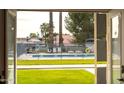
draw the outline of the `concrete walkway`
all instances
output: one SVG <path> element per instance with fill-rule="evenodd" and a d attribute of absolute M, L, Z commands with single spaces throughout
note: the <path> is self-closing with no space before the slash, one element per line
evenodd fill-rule
<path fill-rule="evenodd" d="M 95 65 L 91 64 L 87 65 L 83 64 L 85 65 L 19 65 L 15 68 L 20 69 L 56 69 L 61 68 L 59 69 L 64 68 L 95 68 Z M 106 67 L 106 65 L 104 64 L 101 64 L 97 65 L 97 67 Z"/>
<path fill-rule="evenodd" d="M 46 70 L 56 69 L 60 69 L 62 70 L 67 69 L 71 69 L 69 70 L 74 69 L 83 69 L 88 71 L 94 74 L 95 74 L 95 68 L 94 70 L 95 66 L 96 65 L 90 64 L 88 65 L 20 65 L 15 68 L 20 69 L 30 69 L 28 70 L 33 69 L 46 69 L 44 70 L 48 69 Z M 106 67 L 106 65 L 104 64 L 101 64 L 97 65 L 97 67 Z"/>

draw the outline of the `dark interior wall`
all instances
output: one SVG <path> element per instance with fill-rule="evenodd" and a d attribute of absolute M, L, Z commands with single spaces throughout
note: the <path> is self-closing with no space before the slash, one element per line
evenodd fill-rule
<path fill-rule="evenodd" d="M 6 79 L 5 75 L 6 77 L 5 68 L 5 10 L 1 10 L 0 8 L 0 83 L 5 83 L 5 77 Z"/>
<path fill-rule="evenodd" d="M 97 78 L 98 76 L 97 80 L 97 84 L 106 84 L 107 83 L 106 80 L 107 82 L 106 77 L 106 67 L 97 67 Z"/>
<path fill-rule="evenodd" d="M 106 14 L 97 14 L 97 61 L 106 61 L 107 59 L 107 52 L 106 39 Z"/>
<path fill-rule="evenodd" d="M 97 34 L 97 38 L 99 39 L 101 39 L 105 38 L 106 34 L 106 14 L 97 14 L 97 24 L 98 22 L 97 27 L 97 32 L 98 30 Z"/>
<path fill-rule="evenodd" d="M 94 39 L 95 43 L 94 41 L 95 45 L 95 56 L 96 58 L 95 57 L 96 62 L 101 61 L 106 61 L 107 59 L 107 53 L 106 38 L 106 29 L 107 31 L 106 26 L 106 14 L 100 14 L 96 13 L 95 16 L 95 30 L 94 35 L 95 41 Z M 96 83 L 99 84 L 106 84 L 106 67 L 97 67 L 97 64 L 96 67 Z"/>

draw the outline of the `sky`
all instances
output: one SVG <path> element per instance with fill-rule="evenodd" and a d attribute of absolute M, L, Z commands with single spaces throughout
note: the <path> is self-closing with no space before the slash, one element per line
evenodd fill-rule
<path fill-rule="evenodd" d="M 24 38 L 30 35 L 30 33 L 36 33 L 38 32 L 41 37 L 40 26 L 41 24 L 45 22 L 47 22 L 48 24 L 49 20 L 49 12 L 33 12 L 29 11 L 31 12 L 27 11 L 29 12 L 25 11 L 18 11 L 17 14 L 17 38 Z M 53 12 L 53 23 L 55 27 L 54 30 L 54 32 L 59 32 L 59 12 Z M 63 27 L 62 30 L 63 28 L 63 33 L 69 34 L 70 33 L 66 30 L 64 25 L 65 25 L 64 21 L 65 15 L 66 17 L 68 13 L 66 12 L 64 12 L 63 15 L 63 21 L 62 19 L 63 23 Z"/>

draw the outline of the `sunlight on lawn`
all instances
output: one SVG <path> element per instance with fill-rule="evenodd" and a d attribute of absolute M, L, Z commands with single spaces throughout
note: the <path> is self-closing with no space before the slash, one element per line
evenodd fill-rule
<path fill-rule="evenodd" d="M 75 60 L 71 59 L 64 59 L 60 60 L 54 59 L 56 60 L 17 60 L 17 65 L 59 65 L 64 64 L 62 65 L 67 64 L 96 64 L 94 62 L 96 61 L 93 59 L 73 59 Z M 99 61 L 98 64 L 106 64 L 106 61 Z"/>
<path fill-rule="evenodd" d="M 17 84 L 94 84 L 95 80 L 94 82 L 95 78 L 95 75 L 87 71 L 83 70 L 17 70 Z"/>

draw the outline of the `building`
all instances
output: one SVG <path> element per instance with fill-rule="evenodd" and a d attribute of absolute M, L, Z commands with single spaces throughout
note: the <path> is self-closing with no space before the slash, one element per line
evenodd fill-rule
<path fill-rule="evenodd" d="M 40 40 L 37 38 L 32 38 L 28 39 L 28 40 L 27 42 L 27 38 L 18 38 L 16 39 L 17 47 L 17 57 L 21 55 L 21 54 L 28 53 L 37 53 L 42 52 L 40 53 L 44 52 L 47 53 L 49 49 L 48 45 L 45 45 L 45 41 L 44 40 Z M 81 51 L 79 52 L 84 52 L 84 48 L 85 49 L 82 45 L 75 44 L 72 42 L 74 38 L 72 35 L 68 34 L 62 34 L 63 42 L 63 51 L 61 52 L 66 52 L 66 53 L 70 52 L 74 52 L 79 51 L 77 52 Z M 53 52 L 57 52 L 55 53 L 60 52 L 56 50 L 62 46 L 59 46 L 59 35 L 57 35 L 54 40 L 53 42 L 54 42 L 53 46 L 54 50 Z"/>
<path fill-rule="evenodd" d="M 95 58 L 96 62 L 100 60 L 106 60 L 107 58 L 107 67 L 105 68 L 101 68 L 97 67 L 97 63 L 95 68 L 96 70 L 96 82 L 97 84 L 104 83 L 109 84 L 124 83 L 124 39 L 124 9 L 117 10 L 111 9 L 101 9 L 103 10 L 97 9 L 78 9 L 80 10 L 72 9 L 73 10 L 65 9 L 54 9 L 51 11 L 65 12 L 65 11 L 70 12 L 94 12 L 94 28 L 95 53 Z M 19 10 L 0 10 L 0 39 L 1 37 L 0 42 L 1 46 L 0 47 L 0 82 L 3 83 L 15 83 L 16 77 L 16 70 L 15 66 L 16 56 L 16 11 L 21 11 Z M 106 34 L 106 38 L 105 38 L 100 41 L 98 40 L 98 36 L 101 32 Z M 10 67 L 9 66 L 9 62 L 11 59 L 11 65 L 14 65 Z M 49 9 L 47 10 L 47 9 L 43 11 L 50 11 Z M 11 57 L 7 54 L 11 53 Z M 35 11 L 35 10 L 36 9 L 32 10 Z M 29 10 L 24 10 L 27 11 Z M 38 10 L 41 11 L 43 10 Z M 116 75 L 114 74 L 117 73 Z M 9 71 L 9 75 L 8 73 Z"/>
<path fill-rule="evenodd" d="M 17 55 L 18 58 L 21 54 L 28 53 L 37 52 L 37 49 L 38 51 L 40 46 L 44 46 L 44 43 L 40 40 L 37 38 L 31 38 L 27 40 L 27 38 L 17 38 L 16 41 Z"/>

